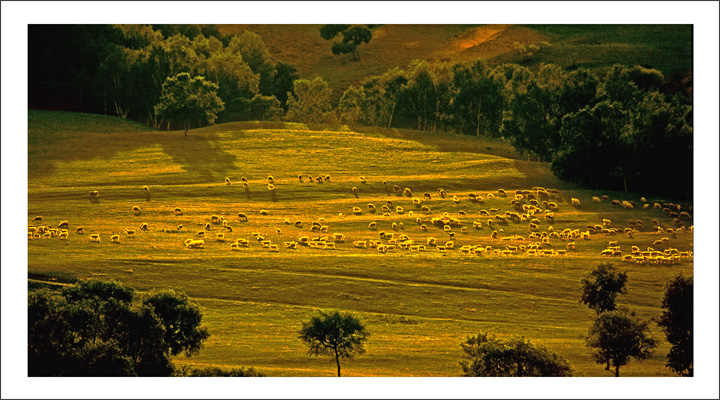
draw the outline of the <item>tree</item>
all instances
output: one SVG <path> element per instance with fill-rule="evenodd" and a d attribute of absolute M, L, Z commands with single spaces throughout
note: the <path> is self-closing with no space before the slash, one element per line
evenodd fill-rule
<path fill-rule="evenodd" d="M 500 80 L 496 79 L 483 61 L 474 61 L 476 62 L 455 65 L 453 69 L 453 84 L 456 90 L 453 100 L 453 107 L 454 115 L 462 130 L 466 132 L 473 132 L 477 137 L 482 133 L 486 135 L 490 132 L 498 133 L 502 117 L 503 95 L 503 88 Z"/>
<path fill-rule="evenodd" d="M 302 327 L 299 331 L 299 336 L 302 341 L 309 346 L 309 354 L 316 356 L 330 353 L 334 355 L 337 366 L 337 376 L 341 377 L 340 358 L 350 358 L 356 354 L 361 354 L 365 353 L 364 344 L 369 335 L 366 328 L 361 321 L 351 314 L 342 314 L 337 311 L 327 313 L 320 311 L 319 315 L 313 316 L 308 322 L 302 322 Z"/>
<path fill-rule="evenodd" d="M 626 310 L 604 311 L 595 318 L 586 338 L 586 346 L 592 349 L 592 356 L 598 364 L 606 364 L 606 371 L 611 365 L 615 367 L 615 376 L 619 377 L 619 368 L 628 363 L 631 357 L 640 361 L 649 358 L 652 354 L 656 344 L 655 340 L 649 336 L 649 330 L 648 323 L 638 320 L 633 313 Z"/>
<path fill-rule="evenodd" d="M 372 37 L 372 33 L 367 26 L 359 25 L 355 25 L 351 26 L 347 25 L 325 25 L 320 28 L 321 37 L 326 40 L 334 39 L 338 34 L 342 34 L 343 38 L 341 42 L 335 43 L 332 47 L 332 53 L 336 55 L 352 53 L 353 61 L 356 61 L 356 48 L 363 43 L 369 43 Z"/>
<path fill-rule="evenodd" d="M 116 282 L 90 280 L 68 286 L 57 292 L 43 289 L 30 293 L 28 301 L 28 376 L 170 376 L 174 371 L 170 358 L 178 353 L 195 354 L 209 336 L 206 329 L 201 326 L 201 314 L 198 306 L 190 302 L 185 295 L 172 292 L 155 292 L 142 302 L 137 302 L 134 290 Z"/>
<path fill-rule="evenodd" d="M 618 271 L 612 264 L 605 264 L 601 263 L 584 278 L 581 280 L 582 286 L 582 293 L 580 303 L 588 305 L 592 309 L 598 314 L 607 311 L 614 311 L 617 307 L 615 301 L 618 294 L 627 292 L 625 285 L 627 281 L 627 273 Z"/>
<path fill-rule="evenodd" d="M 279 61 L 276 64 L 276 72 L 274 80 L 274 95 L 280 102 L 283 109 L 287 112 L 287 100 L 289 94 L 294 94 L 294 81 L 299 78 L 296 67 L 292 64 Z"/>
<path fill-rule="evenodd" d="M 217 95 L 218 86 L 201 76 L 191 78 L 189 73 L 181 73 L 175 76 L 167 78 L 162 88 L 162 94 L 159 102 L 155 107 L 157 114 L 169 120 L 182 124 L 186 137 L 191 122 L 198 122 L 212 124 L 217 117 L 217 113 L 224 109 L 224 103 Z"/>
<path fill-rule="evenodd" d="M 668 341 L 673 345 L 667 355 L 668 362 L 665 366 L 682 376 L 693 376 L 693 277 L 686 278 L 680 275 L 666 285 L 662 306 L 665 310 L 657 323 L 664 331 Z"/>
<path fill-rule="evenodd" d="M 503 341 L 485 332 L 474 336 L 470 336 L 460 344 L 463 351 L 463 358 L 460 363 L 465 376 L 483 377 L 516 377 L 539 376 L 571 376 L 572 370 L 566 359 L 554 353 L 549 352 L 545 347 L 537 345 L 518 336 L 514 336 L 507 341 Z"/>
<path fill-rule="evenodd" d="M 288 94 L 288 111 L 286 115 L 287 120 L 305 123 L 320 123 L 326 121 L 327 115 L 332 109 L 331 99 L 332 91 L 329 87 L 326 81 L 317 76 L 314 80 L 301 79 L 294 81 L 294 86 L 295 94 Z"/>

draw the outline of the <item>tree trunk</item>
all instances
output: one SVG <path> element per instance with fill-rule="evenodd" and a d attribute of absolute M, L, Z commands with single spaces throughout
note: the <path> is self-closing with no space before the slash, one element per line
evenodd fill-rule
<path fill-rule="evenodd" d="M 185 123 L 187 124 L 184 124 L 185 132 L 185 136 L 187 137 L 188 130 L 189 128 L 189 124 Z"/>
<path fill-rule="evenodd" d="M 341 377 L 341 372 L 339 359 L 339 355 L 336 348 L 335 350 L 334 348 L 336 361 L 337 367 L 337 376 L 340 377 Z"/>
<path fill-rule="evenodd" d="M 391 112 L 389 120 L 388 126 L 390 129 L 392 121 L 396 104 L 395 98 L 393 98 L 393 102 L 391 110 Z"/>
<path fill-rule="evenodd" d="M 605 370 L 610 370 L 610 361 L 608 360 L 607 359 L 606 366 Z"/>
<path fill-rule="evenodd" d="M 627 185 L 626 178 L 627 177 L 623 176 L 624 190 L 625 192 L 629 191 L 627 189 Z"/>
<path fill-rule="evenodd" d="M 619 373 L 619 366 L 615 366 L 615 377 L 619 377 L 620 376 Z"/>

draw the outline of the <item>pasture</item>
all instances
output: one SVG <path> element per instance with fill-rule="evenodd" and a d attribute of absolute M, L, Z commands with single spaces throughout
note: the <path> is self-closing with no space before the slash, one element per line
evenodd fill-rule
<path fill-rule="evenodd" d="M 355 312 L 366 324 L 371 335 L 366 354 L 342 363 L 344 376 L 459 376 L 460 340 L 485 329 L 504 338 L 518 333 L 569 359 L 576 376 L 612 376 L 593 361 L 582 340 L 593 312 L 578 302 L 580 279 L 600 262 L 611 261 L 628 273 L 628 293 L 618 299 L 645 319 L 659 316 L 664 284 L 679 273 L 693 274 L 692 257 L 681 257 L 672 263 L 630 262 L 600 254 L 610 241 L 617 241 L 623 255 L 630 255 L 632 247 L 693 251 L 693 233 L 687 228 L 673 235 L 656 232 L 652 227 L 677 228 L 668 214 L 653 207 L 653 202 L 679 204 L 692 215 L 691 204 L 678 199 L 656 198 L 640 193 L 595 192 L 556 180 L 545 164 L 525 161 L 501 141 L 390 130 L 309 127 L 301 124 L 257 122 L 223 124 L 190 131 L 186 138 L 179 132 L 156 131 L 130 121 L 96 115 L 29 111 L 28 224 L 56 226 L 69 220 L 68 239 L 28 239 L 28 271 L 31 281 L 63 283 L 88 278 L 116 279 L 142 291 L 157 287 L 184 291 L 204 308 L 204 323 L 212 335 L 198 356 L 175 358 L 176 363 L 253 367 L 270 376 L 334 376 L 334 362 L 330 357 L 310 358 L 296 334 L 301 324 L 318 308 Z M 590 239 L 554 237 L 540 247 L 553 255 L 532 255 L 519 249 L 506 254 L 493 251 L 542 241 L 530 236 L 529 221 L 500 223 L 497 217 L 514 210 L 510 203 L 517 190 L 531 190 L 536 186 L 560 191 L 549 199 L 560 207 L 550 224 L 540 211 L 538 232 L 584 231 L 608 218 L 620 234 L 591 233 Z M 659 345 L 651 359 L 621 367 L 621 376 L 672 376 L 664 364 L 670 346 L 655 323 L 650 324 Z M 283 243 L 324 236 L 329 243 L 333 233 L 345 236 L 331 249 L 325 245 L 286 247 Z M 430 222 L 446 213 L 462 222 L 449 233 Z M 380 232 L 393 233 L 396 247 L 383 253 L 368 245 L 371 240 L 390 246 L 390 240 L 379 238 Z M 638 207 L 627 209 L 592 200 L 593 196 L 637 202 Z M 631 220 L 643 220 L 643 227 L 631 238 L 621 232 Z M 401 249 L 398 237 L 404 234 L 427 251 Z M 182 243 L 203 231 L 204 248 L 192 249 Z M 453 240 L 454 247 L 443 252 L 426 243 L 434 237 L 439 245 Z M 247 238 L 249 246 L 230 251 L 232 242 Z M 211 215 L 222 216 L 233 231 L 211 221 Z M 262 246 L 256 235 L 278 246 L 278 252 Z M 492 246 L 486 251 L 459 251 L 472 245 Z M 470 201 L 469 192 L 483 196 L 483 202 Z M 310 232 L 314 221 L 325 227 L 321 232 Z M 386 216 L 381 208 L 389 199 L 393 204 Z M 646 196 L 651 207 L 643 210 L 640 196 Z M 89 201 L 89 191 L 98 191 L 98 201 Z M 571 197 L 580 199 L 580 207 L 571 207 Z M 274 191 L 268 190 L 268 176 L 273 176 Z M 99 234 L 100 242 L 88 241 L 91 234 Z M 366 248 L 355 247 L 354 241 L 366 241 Z M 661 246 L 652 244 L 663 237 L 669 238 Z M 111 235 L 119 235 L 119 243 L 110 243 Z M 412 197 L 402 195 L 405 188 L 412 190 Z M 444 198 L 438 195 L 438 187 L 447 191 Z M 370 213 L 368 204 L 373 204 L 378 212 Z M 308 180 L 322 175 L 322 183 Z M 565 248 L 572 240 L 577 250 Z M 42 222 L 31 222 L 35 216 L 42 216 Z M 681 220 L 689 229 L 693 220 Z M 508 197 L 497 195 L 502 187 Z"/>

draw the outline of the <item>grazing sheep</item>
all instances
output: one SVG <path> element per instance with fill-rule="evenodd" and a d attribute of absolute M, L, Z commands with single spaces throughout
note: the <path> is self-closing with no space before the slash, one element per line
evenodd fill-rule
<path fill-rule="evenodd" d="M 304 182 L 303 177 L 300 173 L 298 176 L 299 182 L 303 183 Z"/>
<path fill-rule="evenodd" d="M 272 176 L 269 176 L 267 177 L 268 183 L 274 183 L 274 178 Z"/>
<path fill-rule="evenodd" d="M 223 233 L 217 233 L 216 236 L 216 241 L 220 242 L 224 242 L 225 240 L 225 234 Z"/>
<path fill-rule="evenodd" d="M 421 202 L 420 199 L 416 198 L 413 198 L 412 201 L 414 206 L 419 207 L 421 206 Z"/>
<path fill-rule="evenodd" d="M 566 249 L 571 250 L 576 250 L 575 243 L 576 242 L 570 242 L 566 245 Z"/>
<path fill-rule="evenodd" d="M 682 211 L 681 213 L 680 211 L 679 218 L 682 219 L 690 219 L 692 218 L 690 214 L 688 212 Z"/>
<path fill-rule="evenodd" d="M 498 197 L 507 197 L 507 195 L 504 189 L 498 189 L 497 192 Z"/>
<path fill-rule="evenodd" d="M 62 240 L 68 240 L 68 232 L 66 231 L 62 231 L 58 236 L 59 239 Z M 29 231 L 28 233 L 30 233 Z"/>
<path fill-rule="evenodd" d="M 611 225 L 611 220 L 607 219 L 602 219 L 602 222 L 603 226 L 607 226 Z"/>
<path fill-rule="evenodd" d="M 268 211 L 264 210 L 261 210 L 260 213 L 261 215 L 266 216 L 268 215 Z"/>
<path fill-rule="evenodd" d="M 353 207 L 353 214 L 357 215 L 361 215 L 362 213 L 362 211 L 360 207 Z"/>
<path fill-rule="evenodd" d="M 394 185 L 393 187 L 393 191 L 397 193 L 398 192 L 402 189 L 397 185 Z"/>
<path fill-rule="evenodd" d="M 174 214 L 177 216 L 179 216 L 183 215 L 183 211 L 179 208 L 175 208 L 174 210 Z"/>
<path fill-rule="evenodd" d="M 110 238 L 110 243 L 120 243 L 120 236 L 118 235 L 112 235 Z"/>
<path fill-rule="evenodd" d="M 324 177 L 324 181 L 329 182 L 331 180 L 331 176 L 329 175 L 325 175 Z"/>
<path fill-rule="evenodd" d="M 315 178 L 317 183 L 321 183 L 322 185 L 323 181 L 323 178 L 320 176 L 319 176 Z"/>
<path fill-rule="evenodd" d="M 135 230 L 127 229 L 125 229 L 125 232 L 128 237 L 135 237 Z"/>
<path fill-rule="evenodd" d="M 310 183 L 314 183 L 314 180 L 312 176 L 310 175 L 308 175 L 308 179 Z"/>
<path fill-rule="evenodd" d="M 653 203 L 653 208 L 656 209 L 661 209 L 663 208 L 660 203 Z"/>
<path fill-rule="evenodd" d="M 242 221 L 247 222 L 248 220 L 248 218 L 246 214 L 244 213 L 239 213 L 238 216 L 239 220 Z"/>
<path fill-rule="evenodd" d="M 186 246 L 193 249 L 204 248 L 204 240 L 190 240 L 190 241 L 186 243 Z"/>
<path fill-rule="evenodd" d="M 430 207 L 426 206 L 422 206 L 421 211 L 424 212 L 431 212 L 431 211 Z"/>
<path fill-rule="evenodd" d="M 625 209 L 633 209 L 634 207 L 632 203 L 624 200 L 621 202 L 621 206 Z"/>
<path fill-rule="evenodd" d="M 359 179 L 361 183 L 361 184 L 365 184 L 367 183 L 367 179 L 363 176 L 360 176 Z"/>
<path fill-rule="evenodd" d="M 404 211 L 403 207 L 399 206 L 396 207 L 396 212 L 399 214 L 403 214 L 404 212 Z"/>
<path fill-rule="evenodd" d="M 376 229 L 376 222 L 371 222 L 368 226 L 369 229 L 374 229 L 372 230 Z"/>
<path fill-rule="evenodd" d="M 571 198 L 571 205 L 575 207 L 579 207 L 580 205 L 580 200 L 576 198 Z"/>
<path fill-rule="evenodd" d="M 355 194 L 357 194 L 357 187 L 352 187 L 351 192 Z"/>
<path fill-rule="evenodd" d="M 100 242 L 100 235 L 98 234 L 92 234 L 88 236 L 89 241 L 94 242 Z"/>
<path fill-rule="evenodd" d="M 91 202 L 97 202 L 99 199 L 99 192 L 96 190 L 89 192 L 89 198 Z"/>
<path fill-rule="evenodd" d="M 453 196 L 452 201 L 454 202 L 452 203 L 459 204 L 460 201 L 458 197 L 457 196 Z"/>
<path fill-rule="evenodd" d="M 413 196 L 412 192 L 409 188 L 405 188 L 403 191 L 403 195 L 411 198 Z"/>
<path fill-rule="evenodd" d="M 431 194 L 426 192 L 426 193 L 423 194 L 424 198 L 430 200 L 432 196 L 431 195 Z"/>
<path fill-rule="evenodd" d="M 598 197 L 593 196 L 592 198 L 592 202 L 595 203 L 600 203 L 601 201 L 602 200 Z"/>
<path fill-rule="evenodd" d="M 38 216 L 34 217 L 32 221 L 30 222 L 42 222 L 42 216 Z"/>
<path fill-rule="evenodd" d="M 449 241 L 445 243 L 445 249 L 446 249 L 450 250 L 454 248 L 454 243 L 453 241 Z"/>
<path fill-rule="evenodd" d="M 133 205 L 132 210 L 135 216 L 139 216 L 141 213 L 141 211 L 139 207 L 138 206 L 134 206 Z"/>
<path fill-rule="evenodd" d="M 228 176 L 227 178 L 226 176 L 225 180 L 224 180 L 226 185 L 230 185 L 231 183 L 231 181 Z"/>
<path fill-rule="evenodd" d="M 211 223 L 207 223 L 206 222 L 205 227 L 204 229 L 208 231 L 211 230 L 212 226 L 211 228 Z"/>
<path fill-rule="evenodd" d="M 147 223 L 141 223 L 140 228 L 140 230 L 145 231 L 149 231 L 149 228 Z"/>
<path fill-rule="evenodd" d="M 274 184 L 270 183 L 269 183 L 267 188 L 268 188 L 269 191 L 274 191 L 275 189 L 275 188 Z"/>
<path fill-rule="evenodd" d="M 641 203 L 647 203 L 647 201 L 645 197 L 641 197 L 640 199 Z"/>
<path fill-rule="evenodd" d="M 555 212 L 559 212 L 560 211 L 559 207 L 556 203 L 552 202 L 550 202 L 548 203 L 548 207 L 551 211 Z"/>
<path fill-rule="evenodd" d="M 203 237 L 205 236 L 205 232 L 203 231 L 198 231 L 195 236 L 198 237 Z"/>
<path fill-rule="evenodd" d="M 66 220 L 64 220 L 59 223 L 58 228 L 63 229 L 68 229 L 69 225 L 69 222 Z"/>
<path fill-rule="evenodd" d="M 367 207 L 369 212 L 372 214 L 376 213 L 377 210 L 374 204 L 368 204 Z"/>

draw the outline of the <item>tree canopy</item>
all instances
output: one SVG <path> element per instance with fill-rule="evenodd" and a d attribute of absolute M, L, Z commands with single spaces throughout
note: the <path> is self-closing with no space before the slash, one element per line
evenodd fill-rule
<path fill-rule="evenodd" d="M 640 361 L 650 357 L 653 353 L 656 343 L 654 339 L 650 337 L 648 323 L 637 319 L 633 313 L 626 310 L 604 311 L 596 316 L 586 338 L 586 346 L 591 348 L 593 357 L 598 364 L 606 364 L 606 370 L 611 366 L 615 366 L 615 376 L 618 377 L 620 367 L 626 365 L 632 357 Z"/>
<path fill-rule="evenodd" d="M 320 29 L 321 37 L 326 40 L 331 40 L 341 33 L 343 39 L 339 42 L 333 44 L 332 49 L 332 53 L 336 55 L 351 53 L 353 61 L 357 60 L 356 54 L 356 50 L 358 46 L 364 43 L 369 43 L 372 37 L 372 33 L 368 27 L 363 25 L 346 25 L 332 24 L 330 25 L 323 25 Z"/>
<path fill-rule="evenodd" d="M 217 117 L 218 113 L 224 109 L 224 103 L 217 95 L 218 86 L 200 76 L 192 77 L 187 73 L 181 73 L 176 76 L 168 78 L 163 85 L 161 98 L 155 108 L 157 114 L 171 121 L 182 124 L 186 136 L 191 123 L 203 123 L 212 124 Z"/>
<path fill-rule="evenodd" d="M 572 370 L 567 360 L 556 353 L 552 353 L 542 346 L 536 345 L 520 336 L 514 336 L 505 342 L 485 332 L 474 336 L 470 336 L 461 343 L 463 357 L 460 363 L 465 376 L 483 377 L 521 377 L 544 376 L 571 376 Z"/>
<path fill-rule="evenodd" d="M 366 328 L 361 321 L 351 314 L 342 314 L 337 311 L 328 313 L 320 311 L 318 315 L 314 316 L 308 321 L 302 322 L 302 326 L 298 333 L 300 338 L 309 348 L 309 354 L 316 356 L 329 353 L 334 355 L 337 366 L 337 376 L 341 377 L 340 358 L 350 358 L 354 355 L 365 353 L 364 344 L 369 335 Z"/>
<path fill-rule="evenodd" d="M 617 295 L 623 293 L 627 292 L 625 285 L 627 281 L 627 273 L 618 271 L 612 264 L 607 264 L 601 263 L 584 278 L 581 280 L 582 284 L 582 293 L 580 303 L 585 304 L 599 314 L 605 311 L 612 311 L 617 308 L 616 299 Z"/>
<path fill-rule="evenodd" d="M 686 278 L 680 275 L 666 285 L 662 306 L 664 310 L 657 324 L 664 330 L 668 341 L 672 346 L 667 356 L 668 363 L 665 365 L 681 376 L 693 376 L 693 277 Z"/>
<path fill-rule="evenodd" d="M 58 292 L 42 289 L 30 293 L 28 305 L 28 376 L 168 376 L 173 373 L 172 356 L 182 352 L 188 355 L 197 353 L 209 335 L 206 328 L 201 326 L 202 315 L 198 306 L 188 300 L 185 295 L 172 292 L 153 292 L 140 302 L 133 289 L 116 282 L 89 280 L 70 285 Z"/>

